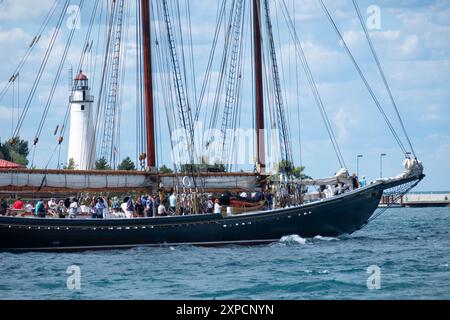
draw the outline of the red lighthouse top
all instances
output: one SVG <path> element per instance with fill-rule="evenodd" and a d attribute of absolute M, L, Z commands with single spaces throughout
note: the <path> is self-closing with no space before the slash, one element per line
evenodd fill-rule
<path fill-rule="evenodd" d="M 76 77 L 75 80 L 77 81 L 81 81 L 88 80 L 87 76 L 86 76 L 82 71 L 81 69 L 79 73 Z"/>

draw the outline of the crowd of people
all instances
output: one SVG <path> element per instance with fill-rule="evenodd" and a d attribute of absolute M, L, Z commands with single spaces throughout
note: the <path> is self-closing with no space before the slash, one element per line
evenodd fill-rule
<path fill-rule="evenodd" d="M 79 199 L 75 197 L 63 199 L 52 198 L 48 200 L 40 199 L 36 201 L 25 201 L 20 198 L 13 200 L 0 197 L 0 216 L 33 216 L 41 218 L 49 217 L 58 218 L 68 218 L 73 219 L 79 216 L 90 217 L 94 219 L 119 218 L 144 218 L 196 214 L 222 214 L 229 205 L 230 193 L 216 197 L 211 194 L 189 193 L 176 193 L 173 189 L 170 193 L 146 194 L 138 196 L 127 196 L 123 198 L 116 197 L 86 196 Z M 368 185 L 364 176 L 360 181 L 354 173 L 350 178 L 349 184 L 342 184 L 323 186 L 319 186 L 318 199 L 313 198 L 309 199 L 306 195 L 307 191 L 300 186 L 285 185 L 269 188 L 264 192 L 248 195 L 245 191 L 235 198 L 244 202 L 247 200 L 257 204 L 264 200 L 264 208 L 272 209 L 301 204 L 310 201 L 315 201 L 325 198 L 330 198 Z"/>
<path fill-rule="evenodd" d="M 213 194 L 196 198 L 183 195 L 177 195 L 171 191 L 170 196 L 158 195 L 143 195 L 135 197 L 129 196 L 119 199 L 119 197 L 102 197 L 98 196 L 79 199 L 75 197 L 63 199 L 52 198 L 48 200 L 40 199 L 33 201 L 25 201 L 20 198 L 14 200 L 10 199 L 9 201 L 5 198 L 0 198 L 0 216 L 32 216 L 40 218 L 50 217 L 57 218 L 68 218 L 73 219 L 79 216 L 90 217 L 94 219 L 117 218 L 134 218 L 157 217 L 198 213 L 221 213 L 223 208 L 218 199 L 213 198 Z"/>

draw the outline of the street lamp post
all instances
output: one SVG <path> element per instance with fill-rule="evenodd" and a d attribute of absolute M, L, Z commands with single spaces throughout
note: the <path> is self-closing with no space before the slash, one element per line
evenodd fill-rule
<path fill-rule="evenodd" d="M 358 155 L 357 158 L 357 175 L 359 179 L 359 159 L 364 157 L 362 156 L 364 155 Z"/>
<path fill-rule="evenodd" d="M 384 153 L 383 153 L 381 154 L 380 155 L 380 178 L 383 178 L 383 157 L 385 157 L 388 155 Z"/>

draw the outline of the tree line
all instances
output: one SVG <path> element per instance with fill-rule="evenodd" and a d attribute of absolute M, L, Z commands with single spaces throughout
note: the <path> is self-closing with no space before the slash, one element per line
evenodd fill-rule
<path fill-rule="evenodd" d="M 26 166 L 29 164 L 28 158 L 29 152 L 29 146 L 28 142 L 23 140 L 19 138 L 15 138 L 3 143 L 0 140 L 0 159 L 1 159 L 18 164 Z"/>

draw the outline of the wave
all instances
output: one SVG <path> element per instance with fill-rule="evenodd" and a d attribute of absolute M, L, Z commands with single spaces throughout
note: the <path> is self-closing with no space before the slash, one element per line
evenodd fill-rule
<path fill-rule="evenodd" d="M 280 239 L 280 243 L 287 244 L 296 244 L 305 245 L 307 242 L 307 240 L 303 238 L 298 235 L 287 235 L 289 236 L 285 236 Z"/>
<path fill-rule="evenodd" d="M 314 240 L 327 241 L 340 241 L 340 239 L 335 237 L 329 237 L 317 236 L 313 238 Z"/>
<path fill-rule="evenodd" d="M 316 237 L 309 239 L 303 238 L 299 235 L 293 234 L 294 235 L 290 235 L 282 237 L 279 242 L 282 244 L 302 245 L 306 245 L 309 241 L 315 240 L 322 241 L 340 241 L 340 238 L 330 237 L 316 236 Z"/>

